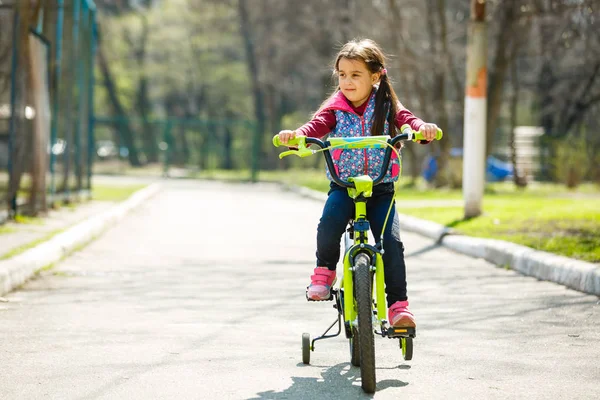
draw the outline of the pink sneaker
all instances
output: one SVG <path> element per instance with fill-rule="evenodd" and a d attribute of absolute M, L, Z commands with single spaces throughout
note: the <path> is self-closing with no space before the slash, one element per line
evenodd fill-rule
<path fill-rule="evenodd" d="M 330 290 L 336 280 L 336 272 L 332 271 L 325 267 L 315 267 L 313 276 L 311 274 L 311 284 L 308 286 L 306 294 L 308 299 L 317 301 L 328 300 L 330 297 Z"/>
<path fill-rule="evenodd" d="M 389 307 L 388 312 L 388 318 L 389 322 L 392 327 L 416 327 L 415 319 L 413 314 L 408 310 L 408 301 L 397 301 Z"/>

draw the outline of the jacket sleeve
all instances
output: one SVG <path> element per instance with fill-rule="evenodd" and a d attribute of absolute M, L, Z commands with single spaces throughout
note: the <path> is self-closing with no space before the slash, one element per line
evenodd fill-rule
<path fill-rule="evenodd" d="M 296 130 L 296 134 L 320 139 L 329 133 L 335 128 L 336 124 L 336 118 L 334 112 L 331 110 L 322 110 L 315 115 L 311 120 Z"/>
<path fill-rule="evenodd" d="M 395 119 L 395 123 L 398 128 L 405 124 L 409 124 L 413 130 L 418 131 L 425 122 L 420 119 L 413 114 L 401 104 L 399 104 Z M 418 142 L 425 145 L 431 142 L 426 140 L 422 140 Z"/>

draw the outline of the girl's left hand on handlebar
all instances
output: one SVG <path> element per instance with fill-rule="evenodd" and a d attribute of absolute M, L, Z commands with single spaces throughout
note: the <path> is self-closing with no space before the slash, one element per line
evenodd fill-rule
<path fill-rule="evenodd" d="M 431 141 L 435 139 L 438 129 L 439 129 L 437 125 L 432 123 L 424 123 L 419 129 L 419 131 L 427 141 Z"/>

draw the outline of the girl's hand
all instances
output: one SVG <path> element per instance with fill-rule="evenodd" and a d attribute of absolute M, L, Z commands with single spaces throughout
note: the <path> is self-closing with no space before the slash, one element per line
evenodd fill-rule
<path fill-rule="evenodd" d="M 424 123 L 419 129 L 419 133 L 421 133 L 427 141 L 431 141 L 435 139 L 438 128 L 436 124 L 428 123 Z"/>
<path fill-rule="evenodd" d="M 296 135 L 295 131 L 287 130 L 281 130 L 278 135 L 280 142 L 283 144 L 287 144 L 289 140 L 295 139 Z"/>

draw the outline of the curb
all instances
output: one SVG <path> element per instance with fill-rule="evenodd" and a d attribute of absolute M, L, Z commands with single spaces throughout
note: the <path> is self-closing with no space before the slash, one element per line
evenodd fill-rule
<path fill-rule="evenodd" d="M 0 295 L 7 293 L 20 286 L 42 268 L 59 261 L 80 247 L 88 243 L 100 235 L 108 228 L 124 218 L 127 213 L 158 192 L 161 187 L 161 183 L 153 183 L 131 195 L 128 199 L 104 212 L 85 220 L 45 242 L 12 258 L 0 261 Z"/>
<path fill-rule="evenodd" d="M 500 240 L 479 238 L 461 235 L 440 224 L 399 213 L 399 220 L 401 228 L 435 240 L 439 244 L 449 248 L 459 253 L 483 259 L 498 266 L 504 267 L 508 266 L 512 269 L 524 275 L 560 284 L 575 290 L 593 295 L 600 296 L 600 264 L 595 264 L 549 253 L 513 243 Z M 327 194 L 303 187 L 285 184 L 281 184 L 283 190 L 290 191 L 314 200 L 326 201 Z"/>

